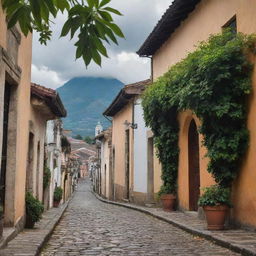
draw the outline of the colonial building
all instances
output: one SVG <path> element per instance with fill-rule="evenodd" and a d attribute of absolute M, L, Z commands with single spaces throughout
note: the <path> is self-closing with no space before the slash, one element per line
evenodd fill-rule
<path fill-rule="evenodd" d="M 7 28 L 6 19 L 0 4 L 0 96 L 0 160 L 1 166 L 0 189 L 0 202 L 4 209 L 4 221 L 6 226 L 14 227 L 19 230 L 23 227 L 24 223 L 26 171 L 29 134 L 28 135 L 30 115 L 30 91 L 31 69 L 32 41 L 32 37 L 30 33 L 26 38 L 19 30 L 17 26 L 9 30 Z"/>
<path fill-rule="evenodd" d="M 137 53 L 142 57 L 148 57 L 152 58 L 152 77 L 155 82 L 159 77 L 168 71 L 171 66 L 180 61 L 188 55 L 188 53 L 194 51 L 196 46 L 201 41 L 207 40 L 211 34 L 221 33 L 224 27 L 230 27 L 234 30 L 246 34 L 256 33 L 256 18 L 255 14 L 256 6 L 256 2 L 252 0 L 245 1 L 237 0 L 194 0 L 190 1 L 184 0 L 175 0 L 162 17 L 152 32 Z M 179 146 L 180 152 L 179 157 L 178 180 L 178 208 L 186 210 L 198 210 L 197 201 L 200 194 L 200 187 L 206 187 L 214 183 L 212 176 L 207 171 L 208 158 L 204 157 L 207 149 L 202 145 L 202 137 L 197 131 L 201 121 L 189 110 L 187 110 L 178 114 L 179 128 Z M 253 79 L 253 89 L 252 96 L 249 101 L 248 127 L 250 132 L 250 145 L 239 174 L 233 185 L 233 199 L 234 207 L 231 214 L 233 221 L 244 225 L 256 226 L 256 190 L 254 189 L 256 177 L 256 163 L 255 159 L 256 145 L 255 112 L 256 106 L 255 93 L 256 87 L 255 70 L 254 68 Z M 161 165 L 154 165 L 154 193 L 158 193 L 161 183 Z"/>
<path fill-rule="evenodd" d="M 119 93 L 107 109 L 105 110 L 104 115 L 112 118 L 112 162 L 113 174 L 111 174 L 111 179 L 113 179 L 114 188 L 113 189 L 113 196 L 115 200 L 128 200 L 140 203 L 145 203 L 147 199 L 147 158 L 146 143 L 147 131 L 143 120 L 139 98 L 146 86 L 150 84 L 151 80 L 146 80 L 137 83 L 126 85 Z M 101 167 L 104 171 L 105 166 Z M 135 137 L 137 141 L 135 143 Z"/>
<path fill-rule="evenodd" d="M 47 122 L 46 139 L 46 152 L 45 167 L 49 168 L 51 175 L 49 186 L 46 187 L 44 193 L 44 200 L 45 208 L 51 208 L 53 204 L 53 196 L 54 190 L 56 186 L 61 186 L 62 184 L 62 170 L 61 172 L 62 156 L 63 151 L 62 148 L 62 123 L 61 119 L 57 119 L 55 120 L 51 120 Z"/>
<path fill-rule="evenodd" d="M 98 122 L 95 128 L 95 137 L 100 134 L 103 130 L 103 127 L 100 122 Z"/>
<path fill-rule="evenodd" d="M 100 142 L 99 147 L 99 158 L 98 156 L 99 162 L 99 173 L 97 177 L 101 176 L 100 177 L 99 179 L 100 181 L 100 191 L 102 196 L 109 199 L 113 199 L 114 191 L 114 185 L 113 187 L 114 181 L 113 165 L 112 158 L 112 128 L 109 128 L 97 136 L 96 139 Z"/>

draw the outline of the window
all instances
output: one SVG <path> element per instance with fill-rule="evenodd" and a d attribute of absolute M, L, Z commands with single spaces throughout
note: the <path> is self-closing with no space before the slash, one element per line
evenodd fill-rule
<path fill-rule="evenodd" d="M 237 33 L 237 20 L 235 15 L 234 17 L 233 17 L 221 28 L 226 29 L 228 28 L 229 29 L 235 34 Z"/>

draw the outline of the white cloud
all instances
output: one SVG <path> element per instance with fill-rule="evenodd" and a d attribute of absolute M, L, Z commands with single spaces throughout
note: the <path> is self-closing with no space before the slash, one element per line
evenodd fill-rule
<path fill-rule="evenodd" d="M 61 79 L 58 73 L 52 70 L 45 66 L 38 67 L 33 64 L 32 65 L 32 82 L 35 82 L 46 87 L 48 87 L 54 89 L 55 89 L 62 85 L 65 81 Z"/>
<path fill-rule="evenodd" d="M 41 82 L 48 86 L 55 88 L 63 84 L 63 82 L 77 76 L 98 76 L 113 77 L 118 79 L 125 83 L 135 82 L 149 77 L 150 73 L 150 59 L 140 58 L 135 53 L 139 48 L 152 30 L 168 6 L 171 4 L 172 0 L 131 0 L 127 1 L 121 0 L 112 0 L 110 5 L 122 12 L 124 16 L 120 17 L 115 17 L 116 22 L 120 25 L 125 35 L 126 39 L 119 40 L 119 46 L 112 45 L 107 47 L 110 58 L 103 60 L 101 68 L 94 64 L 90 65 L 88 69 L 86 69 L 82 60 L 75 61 L 75 49 L 72 42 L 65 38 L 59 39 L 61 28 L 65 19 L 65 15 L 60 15 L 55 22 L 56 24 L 53 29 L 54 36 L 47 46 L 41 46 L 38 42 L 38 35 L 34 33 L 33 50 L 33 61 L 32 76 L 34 81 L 39 83 Z"/>

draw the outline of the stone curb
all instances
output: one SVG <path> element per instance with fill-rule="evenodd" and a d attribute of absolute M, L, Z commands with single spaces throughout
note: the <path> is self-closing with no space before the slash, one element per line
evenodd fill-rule
<path fill-rule="evenodd" d="M 65 203 L 63 209 L 62 208 L 59 215 L 58 213 L 58 217 L 55 217 L 52 221 L 50 229 L 48 231 L 43 239 L 43 241 L 38 245 L 37 252 L 36 251 L 35 256 L 38 256 L 41 252 L 46 243 L 48 242 L 54 230 L 59 223 L 62 217 L 66 210 L 69 205 L 70 202 L 73 197 L 74 193 L 71 198 Z"/>
<path fill-rule="evenodd" d="M 37 229 L 25 230 L 25 234 L 30 234 L 30 232 L 32 237 L 34 236 L 32 235 L 40 234 L 40 238 L 35 242 L 32 242 L 31 246 L 31 250 L 28 255 L 39 256 L 43 248 L 50 238 L 56 226 L 57 226 L 70 203 L 75 193 L 73 193 L 69 200 L 62 205 L 60 207 L 49 220 L 47 224 L 42 226 L 41 228 L 40 225 Z M 7 244 L 7 247 L 0 249 L 0 255 L 6 256 L 15 255 L 27 255 L 20 251 L 19 252 L 20 248 L 13 249 L 11 243 L 9 248 Z M 10 243 L 15 242 L 16 237 L 14 239 L 10 241 Z M 18 240 L 22 242 L 22 239 Z M 26 246 L 26 243 L 22 245 Z M 47 220 L 47 215 L 45 217 Z M 42 221 L 45 218 L 43 217 Z M 18 234 L 17 238 L 20 235 Z M 14 250 L 18 250 L 17 252 Z"/>
<path fill-rule="evenodd" d="M 154 217 L 160 220 L 164 221 L 185 231 L 189 233 L 206 239 L 216 243 L 216 244 L 246 256 L 256 256 L 256 252 L 225 240 L 218 236 L 218 233 L 213 234 L 213 233 L 207 230 L 203 231 L 190 226 L 186 225 L 175 220 L 164 217 L 154 213 L 142 207 L 134 205 L 117 202 L 105 199 L 101 197 L 93 191 L 92 192 L 96 198 L 101 201 L 105 203 L 111 204 L 135 210 L 146 214 Z"/>

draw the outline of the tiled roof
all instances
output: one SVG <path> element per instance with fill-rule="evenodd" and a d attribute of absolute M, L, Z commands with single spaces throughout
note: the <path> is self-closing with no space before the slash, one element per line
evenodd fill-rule
<path fill-rule="evenodd" d="M 141 95 L 142 93 L 145 89 L 145 87 L 151 83 L 151 79 L 146 79 L 148 80 L 141 81 L 136 83 L 125 85 L 123 89 L 121 89 L 119 93 L 110 105 L 104 112 L 103 115 L 112 117 L 117 113 L 125 106 L 127 105 L 131 98 L 135 97 L 137 95 Z"/>
<path fill-rule="evenodd" d="M 54 115 L 55 115 L 58 117 L 66 117 L 67 113 L 60 98 L 58 93 L 54 90 L 34 83 L 31 83 L 31 96 L 35 97 L 45 102 L 46 105 L 50 108 Z"/>
<path fill-rule="evenodd" d="M 169 7 L 166 11 L 153 30 L 141 47 L 137 53 L 141 56 L 152 56 L 162 45 L 172 34 L 180 25 L 195 8 L 200 1 L 201 0 L 175 0 Z"/>

